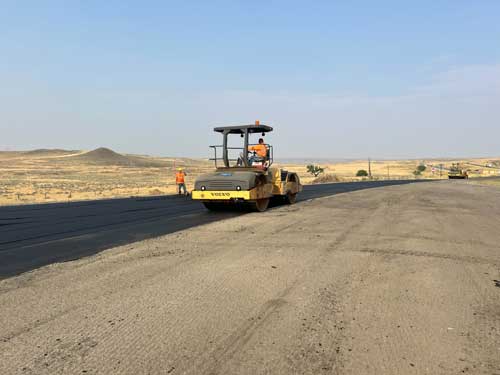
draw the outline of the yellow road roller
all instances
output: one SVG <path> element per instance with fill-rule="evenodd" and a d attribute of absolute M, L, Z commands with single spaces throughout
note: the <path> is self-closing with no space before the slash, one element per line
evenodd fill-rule
<path fill-rule="evenodd" d="M 210 159 L 215 163 L 215 171 L 198 177 L 191 195 L 193 200 L 201 201 L 208 210 L 222 210 L 235 207 L 261 212 L 267 209 L 271 200 L 292 204 L 296 202 L 297 195 L 302 189 L 299 177 L 296 173 L 273 167 L 273 146 L 264 142 L 264 137 L 274 129 L 270 126 L 264 125 L 256 121 L 255 124 L 234 126 L 217 127 L 213 130 L 222 135 L 222 145 L 210 146 L 214 153 L 214 157 Z M 259 136 L 257 142 L 252 143 L 252 138 Z"/>

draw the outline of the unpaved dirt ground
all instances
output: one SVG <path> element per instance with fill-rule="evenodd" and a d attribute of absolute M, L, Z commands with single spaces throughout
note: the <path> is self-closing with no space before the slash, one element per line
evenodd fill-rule
<path fill-rule="evenodd" d="M 500 374 L 500 189 L 457 181 L 444 181 L 364 190 L 282 207 L 260 214 L 250 214 L 118 248 L 77 261 L 54 265 L 0 282 L 0 374 L 459 374 Z"/>

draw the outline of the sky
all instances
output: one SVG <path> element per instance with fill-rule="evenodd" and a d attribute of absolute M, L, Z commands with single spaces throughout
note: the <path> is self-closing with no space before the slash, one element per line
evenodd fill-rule
<path fill-rule="evenodd" d="M 275 147 L 275 158 L 415 158 L 500 155 L 500 0 L 345 1 L 124 1 L 22 1 L 0 0 L 0 150 L 23 150 L 39 148 L 92 149 L 103 146 L 121 152 L 166 156 L 209 157 L 208 145 L 220 143 L 220 139 L 212 130 L 214 126 L 252 123 L 256 120 L 274 127 L 275 131 L 265 139 Z"/>

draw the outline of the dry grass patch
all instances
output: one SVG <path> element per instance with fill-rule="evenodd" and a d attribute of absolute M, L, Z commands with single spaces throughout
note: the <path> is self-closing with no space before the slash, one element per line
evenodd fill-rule
<path fill-rule="evenodd" d="M 313 184 L 330 183 L 338 182 L 342 181 L 337 175 L 333 174 L 324 174 L 326 175 L 322 175 L 312 181 Z"/>

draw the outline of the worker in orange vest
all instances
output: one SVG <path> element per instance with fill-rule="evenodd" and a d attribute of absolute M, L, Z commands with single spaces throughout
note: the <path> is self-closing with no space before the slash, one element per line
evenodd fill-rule
<path fill-rule="evenodd" d="M 253 162 L 256 161 L 265 161 L 267 157 L 268 148 L 264 142 L 263 138 L 259 138 L 259 142 L 257 145 L 253 145 L 248 147 L 248 151 L 252 151 L 255 153 L 249 160 L 249 165 L 252 166 Z"/>
<path fill-rule="evenodd" d="M 186 187 L 185 182 L 186 173 L 184 172 L 182 168 L 178 168 L 177 172 L 176 173 L 176 183 L 178 187 L 178 194 L 181 195 L 181 190 L 183 190 L 183 194 L 186 195 L 187 195 L 187 191 Z"/>

